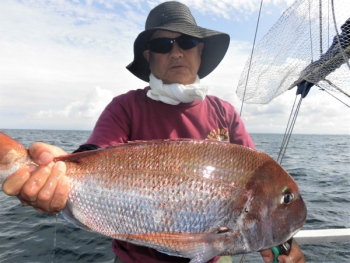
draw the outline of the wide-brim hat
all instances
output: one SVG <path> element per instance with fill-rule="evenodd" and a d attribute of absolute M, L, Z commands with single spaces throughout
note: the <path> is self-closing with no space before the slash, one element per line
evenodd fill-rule
<path fill-rule="evenodd" d="M 230 39 L 229 35 L 221 32 L 204 28 L 198 26 L 188 7 L 179 2 L 173 1 L 169 1 L 161 4 L 152 9 L 149 14 L 146 21 L 145 30 L 139 34 L 134 43 L 134 61 L 128 65 L 127 69 L 137 77 L 144 81 L 149 82 L 150 71 L 148 62 L 143 55 L 143 51 L 147 49 L 147 43 L 155 31 L 160 30 L 164 30 L 176 32 L 198 38 L 204 45 L 201 58 L 201 64 L 198 73 L 199 78 L 203 78 L 213 71 L 218 65 L 226 54 L 229 45 Z"/>

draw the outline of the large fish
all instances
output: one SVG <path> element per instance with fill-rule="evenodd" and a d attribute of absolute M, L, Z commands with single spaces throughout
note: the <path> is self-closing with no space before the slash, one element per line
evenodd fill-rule
<path fill-rule="evenodd" d="M 306 208 L 295 182 L 281 166 L 266 154 L 243 146 L 207 140 L 166 140 L 161 141 L 135 142 L 98 150 L 57 157 L 54 161 L 64 161 L 67 166 L 67 175 L 70 180 L 70 191 L 66 207 L 63 212 L 66 219 L 78 226 L 113 238 L 153 248 L 166 253 L 192 259 L 191 263 L 202 263 L 218 255 L 230 255 L 262 250 L 283 243 L 292 237 L 304 224 L 307 213 Z M 19 168 L 32 162 L 24 146 L 0 132 L 0 182 Z"/>

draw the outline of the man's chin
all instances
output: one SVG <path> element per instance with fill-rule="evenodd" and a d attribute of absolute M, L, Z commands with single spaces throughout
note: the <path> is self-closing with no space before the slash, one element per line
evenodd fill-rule
<path fill-rule="evenodd" d="M 188 75 L 189 74 L 185 74 L 177 72 L 173 74 L 172 75 L 172 76 L 163 80 L 163 83 L 166 84 L 171 84 L 176 83 L 186 85 L 194 83 L 196 79 L 196 76 L 193 77 Z"/>

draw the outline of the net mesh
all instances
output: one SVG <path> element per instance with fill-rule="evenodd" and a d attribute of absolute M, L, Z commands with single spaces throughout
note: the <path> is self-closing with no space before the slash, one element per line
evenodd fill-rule
<path fill-rule="evenodd" d="M 285 91 L 297 86 L 304 81 L 316 84 L 323 88 L 349 96 L 350 92 L 350 68 L 349 64 L 350 52 L 350 0 L 297 0 L 290 8 L 286 10 L 277 22 L 256 46 L 252 58 L 249 58 L 239 80 L 237 91 L 238 97 L 246 103 L 266 104 Z"/>

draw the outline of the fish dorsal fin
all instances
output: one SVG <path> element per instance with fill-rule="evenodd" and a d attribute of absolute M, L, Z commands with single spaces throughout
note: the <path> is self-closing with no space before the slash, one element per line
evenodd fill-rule
<path fill-rule="evenodd" d="M 121 143 L 117 145 L 110 146 L 103 148 L 98 148 L 98 149 L 81 152 L 74 153 L 60 156 L 54 158 L 54 162 L 60 161 L 69 162 L 73 162 L 78 163 L 82 162 L 83 158 L 98 154 L 98 153 L 102 151 L 119 147 L 126 147 L 130 146 L 151 144 L 169 142 L 204 142 L 202 141 L 209 142 L 213 142 L 215 143 L 217 141 L 196 139 L 184 138 L 176 138 L 174 139 L 165 139 L 145 140 L 141 140 L 129 141 L 126 143 Z"/>
<path fill-rule="evenodd" d="M 206 139 L 205 140 L 201 139 L 183 138 L 171 138 L 169 139 L 160 139 L 144 140 L 140 140 L 128 141 L 128 144 L 146 143 L 150 143 L 165 142 L 176 142 L 187 141 L 185 142 L 194 141 L 211 141 Z"/>
<path fill-rule="evenodd" d="M 74 153 L 60 156 L 54 158 L 54 162 L 62 161 L 67 162 L 81 163 L 84 158 L 87 157 L 96 155 L 99 151 L 103 151 L 105 149 L 97 149 L 95 150 L 87 151 Z"/>
<path fill-rule="evenodd" d="M 228 250 L 232 245 L 238 233 L 231 231 L 216 233 L 163 233 L 141 234 L 124 234 L 112 236 L 113 238 L 125 240 L 137 244 L 141 244 L 145 241 L 154 245 L 152 247 L 163 253 L 175 256 L 179 256 L 191 259 L 190 263 L 204 263 Z M 164 241 L 165 239 L 167 244 L 162 247 L 164 248 L 159 248 Z"/>

